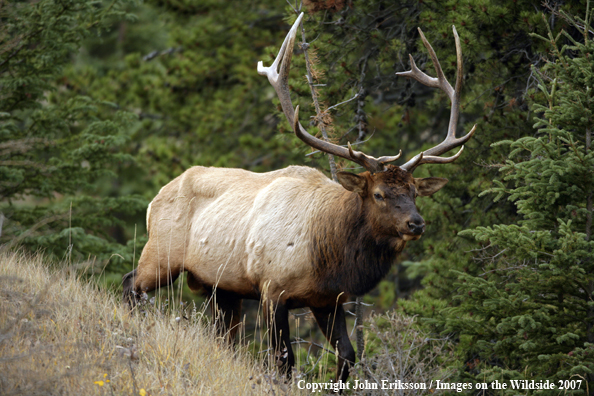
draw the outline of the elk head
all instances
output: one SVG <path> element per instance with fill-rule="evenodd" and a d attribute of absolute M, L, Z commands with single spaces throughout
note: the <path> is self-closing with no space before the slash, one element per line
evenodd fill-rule
<path fill-rule="evenodd" d="M 338 172 L 338 182 L 346 189 L 357 193 L 362 199 L 363 210 L 368 219 L 373 225 L 372 229 L 379 235 L 398 237 L 406 241 L 419 239 L 425 230 L 425 224 L 415 205 L 416 196 L 429 196 L 443 187 L 449 180 L 442 178 L 415 178 L 408 172 L 397 166 L 387 165 L 386 170 L 373 174 L 367 172 L 357 175 L 347 172 Z"/>
<path fill-rule="evenodd" d="M 296 31 L 302 20 L 303 12 L 297 19 L 286 37 L 276 58 L 270 67 L 263 67 L 262 61 L 258 63 L 258 73 L 267 76 L 278 95 L 284 114 L 292 126 L 297 137 L 315 149 L 350 160 L 364 167 L 367 171 L 358 175 L 346 172 L 339 172 L 337 176 L 339 182 L 345 189 L 358 194 L 362 198 L 364 209 L 369 219 L 374 225 L 373 229 L 382 235 L 399 237 L 405 240 L 419 239 L 425 229 L 425 222 L 416 209 L 415 200 L 417 196 L 429 196 L 443 187 L 449 180 L 442 178 L 415 178 L 411 175 L 419 165 L 433 163 L 451 163 L 460 156 L 464 148 L 463 144 L 471 138 L 475 131 L 476 125 L 464 137 L 456 138 L 456 130 L 460 109 L 460 94 L 462 83 L 463 67 L 460 40 L 455 28 L 453 26 L 457 56 L 457 77 L 454 89 L 444 76 L 436 54 L 419 27 L 418 31 L 422 40 L 429 53 L 436 71 L 437 77 L 431 77 L 418 69 L 410 54 L 411 70 L 395 74 L 401 76 L 410 77 L 427 86 L 441 89 L 447 94 L 451 102 L 450 119 L 446 139 L 436 146 L 418 154 L 401 166 L 396 166 L 387 164 L 400 158 L 401 152 L 395 156 L 373 157 L 352 149 L 350 143 L 344 147 L 317 138 L 308 133 L 299 121 L 299 105 L 293 110 L 288 83 L 288 78 Z M 458 146 L 462 146 L 456 154 L 450 157 L 439 157 Z"/>

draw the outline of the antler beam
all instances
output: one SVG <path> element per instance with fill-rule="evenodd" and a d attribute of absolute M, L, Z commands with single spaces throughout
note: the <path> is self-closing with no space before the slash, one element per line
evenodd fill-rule
<path fill-rule="evenodd" d="M 447 135 L 444 141 L 436 146 L 417 155 L 400 167 L 412 173 L 417 166 L 428 163 L 447 163 L 452 162 L 460 156 L 464 148 L 463 144 L 467 142 L 472 136 L 476 129 L 476 123 L 469 133 L 460 138 L 456 138 L 456 131 L 460 110 L 460 97 L 463 75 L 463 64 L 460 40 L 454 25 L 453 27 L 457 57 L 457 74 L 455 88 L 454 90 L 445 77 L 436 55 L 432 47 L 425 37 L 421 29 L 418 28 L 423 43 L 427 49 L 434 65 L 437 74 L 437 78 L 431 77 L 426 74 L 417 68 L 412 55 L 409 55 L 411 66 L 411 70 L 404 72 L 395 73 L 399 76 L 410 77 L 429 87 L 439 88 L 447 94 L 451 102 L 451 109 Z M 451 157 L 439 157 L 439 156 L 461 145 L 462 146 L 458 153 Z"/>
<path fill-rule="evenodd" d="M 284 113 L 287 119 L 294 129 L 296 136 L 307 144 L 315 149 L 347 159 L 360 165 L 372 173 L 380 172 L 385 170 L 385 164 L 396 160 L 400 157 L 401 152 L 396 156 L 387 156 L 376 158 L 365 154 L 359 151 L 353 151 L 349 144 L 348 149 L 340 146 L 317 138 L 308 133 L 306 129 L 301 125 L 298 119 L 298 106 L 294 111 L 290 96 L 290 91 L 288 85 L 288 79 L 295 38 L 297 29 L 302 20 L 304 14 L 302 12 L 293 25 L 286 37 L 276 58 L 270 67 L 264 67 L 262 61 L 258 62 L 257 70 L 260 75 L 266 75 L 274 88 L 279 98 Z M 280 71 L 278 68 L 280 62 Z"/>

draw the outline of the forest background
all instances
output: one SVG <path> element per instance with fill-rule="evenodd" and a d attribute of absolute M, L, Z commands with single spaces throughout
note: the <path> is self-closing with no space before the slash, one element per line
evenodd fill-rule
<path fill-rule="evenodd" d="M 455 51 L 451 25 L 455 25 L 462 41 L 465 68 L 459 134 L 477 123 L 477 132 L 455 164 L 421 166 L 414 175 L 448 177 L 450 183 L 435 196 L 417 200 L 428 229 L 422 239 L 409 245 L 389 275 L 365 300 L 377 311 L 395 309 L 418 317 L 417 324 L 453 346 L 457 379 L 475 381 L 519 379 L 584 379 L 592 385 L 594 334 L 594 284 L 591 233 L 594 160 L 590 150 L 592 121 L 591 8 L 587 1 L 547 2 L 522 0 L 398 1 L 305 0 L 307 50 L 314 63 L 314 81 L 324 113 L 318 117 L 312 106 L 302 47 L 298 42 L 291 74 L 291 89 L 313 134 L 325 128 L 338 144 L 357 143 L 358 148 L 374 156 L 396 154 L 401 148 L 406 159 L 444 139 L 451 106 L 443 93 L 394 74 L 409 69 L 409 52 L 421 69 L 434 74 L 416 27 L 420 27 L 432 44 L 450 81 L 455 78 Z M 122 275 L 133 267 L 146 240 L 145 208 L 161 187 L 193 165 L 235 167 L 262 172 L 302 163 L 329 172 L 326 156 L 312 153 L 291 132 L 267 79 L 256 73 L 256 62 L 271 63 L 295 15 L 294 5 L 281 1 L 229 1 L 187 0 L 111 1 L 41 0 L 36 2 L 2 1 L 0 7 L 0 249 L 43 250 L 48 257 L 95 268 L 106 287 L 118 288 Z M 339 168 L 358 172 L 353 164 L 339 161 Z"/>

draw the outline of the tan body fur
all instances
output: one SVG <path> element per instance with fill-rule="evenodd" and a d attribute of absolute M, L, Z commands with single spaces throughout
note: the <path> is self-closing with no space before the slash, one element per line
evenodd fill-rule
<path fill-rule="evenodd" d="M 347 331 L 343 303 L 351 295 L 363 295 L 376 286 L 385 275 L 408 241 L 420 238 L 425 228 L 424 221 L 416 210 L 415 197 L 431 195 L 447 183 L 446 179 L 436 178 L 416 179 L 400 167 L 388 165 L 384 172 L 373 174 L 365 172 L 358 175 L 342 172 L 338 173 L 339 184 L 312 168 L 297 166 L 260 174 L 238 169 L 193 167 L 163 187 L 149 206 L 147 213 L 148 241 L 140 258 L 138 268 L 123 277 L 124 299 L 134 306 L 140 293 L 170 284 L 184 271 L 188 273 L 188 284 L 193 291 L 203 290 L 212 297 L 213 313 L 219 330 L 233 341 L 240 323 L 242 299 L 261 299 L 271 331 L 271 341 L 277 351 L 287 350 L 278 363 L 289 373 L 294 364 L 288 325 L 288 309 L 309 306 L 321 329 L 338 353 L 338 369 L 336 378 L 346 381 L 350 365 L 354 362 L 355 356 Z"/>
<path fill-rule="evenodd" d="M 189 285 L 196 289 L 203 285 L 234 292 L 247 298 L 259 298 L 261 293 L 266 289 L 268 298 L 285 300 L 297 297 L 300 301 L 316 294 L 316 280 L 309 254 L 309 240 L 312 230 L 311 220 L 320 216 L 320 212 L 331 208 L 339 214 L 341 201 L 351 193 L 313 168 L 293 166 L 280 170 L 260 174 L 238 169 L 193 167 L 164 187 L 150 205 L 147 215 L 147 225 L 150 237 L 140 259 L 135 290 L 153 290 L 156 283 L 167 284 L 166 274 L 170 271 L 174 278 L 185 269 L 190 273 Z"/>

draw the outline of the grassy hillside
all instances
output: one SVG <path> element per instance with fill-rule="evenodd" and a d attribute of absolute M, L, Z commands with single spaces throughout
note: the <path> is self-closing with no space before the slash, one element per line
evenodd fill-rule
<path fill-rule="evenodd" d="M 174 317 L 150 312 L 145 315 L 130 315 L 115 297 L 65 269 L 49 271 L 42 256 L 29 257 L 21 254 L 0 254 L 0 388 L 3 395 L 25 394 L 30 395 L 53 394 L 68 395 L 95 394 L 103 395 L 124 394 L 146 395 L 153 394 L 177 395 L 192 394 L 232 395 L 293 394 L 299 390 L 294 387 L 290 389 L 264 375 L 261 366 L 244 352 L 233 352 L 212 334 L 210 328 L 193 319 L 176 321 Z M 202 314 L 194 312 L 194 319 Z"/>
<path fill-rule="evenodd" d="M 29 256 L 19 253 L 0 254 L 0 395 L 76 395 L 85 394 L 108 395 L 183 395 L 187 394 L 224 395 L 283 395 L 310 394 L 312 390 L 300 389 L 294 384 L 289 386 L 264 369 L 263 340 L 254 335 L 242 337 L 243 342 L 234 352 L 221 338 L 217 338 L 202 309 L 190 309 L 172 314 L 156 309 L 146 300 L 139 314 L 131 314 L 121 303 L 119 298 L 84 279 L 72 267 L 49 265 L 43 255 Z M 393 312 L 382 316 L 373 315 L 365 324 L 366 350 L 363 358 L 354 368 L 351 379 L 381 384 L 381 380 L 428 383 L 435 379 L 446 380 L 452 373 L 443 367 L 453 358 L 447 340 L 436 340 L 419 331 L 412 318 Z M 295 378 L 307 382 L 326 382 L 334 376 L 335 363 L 329 344 L 315 345 L 298 337 L 293 348 L 297 353 L 297 371 Z M 419 395 L 436 393 L 433 388 L 413 393 Z M 352 395 L 367 394 L 367 390 L 345 392 Z M 299 333 L 299 321 L 291 332 Z"/>

